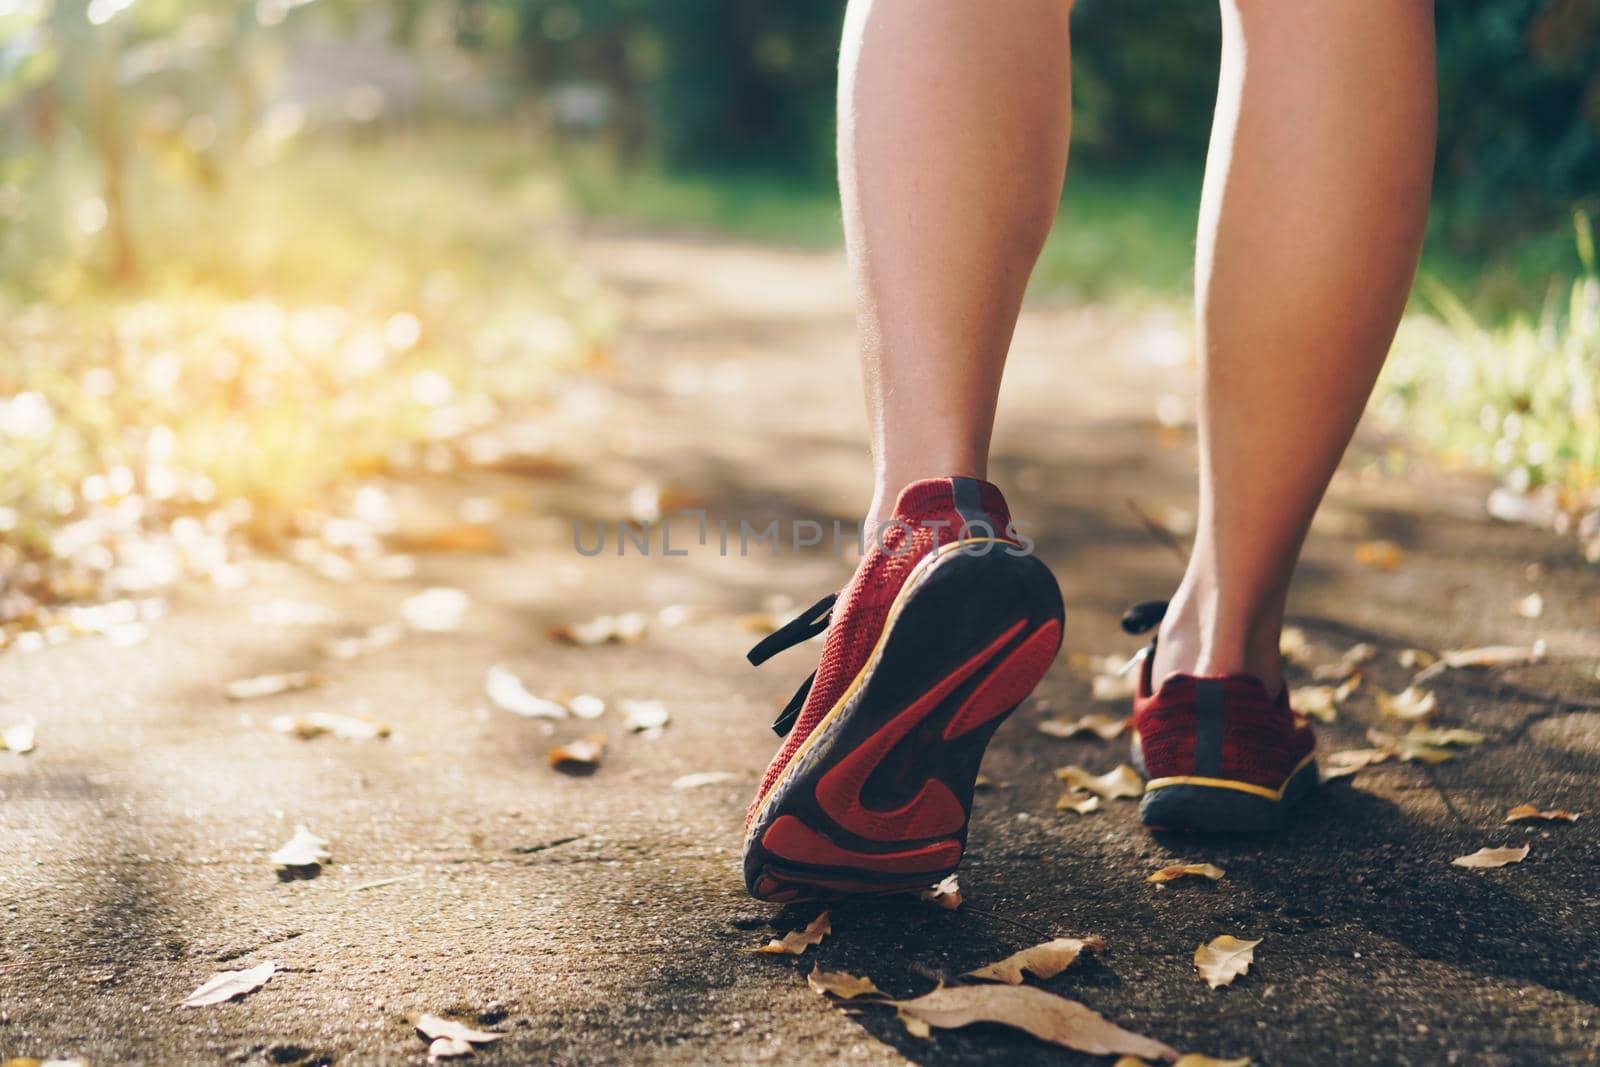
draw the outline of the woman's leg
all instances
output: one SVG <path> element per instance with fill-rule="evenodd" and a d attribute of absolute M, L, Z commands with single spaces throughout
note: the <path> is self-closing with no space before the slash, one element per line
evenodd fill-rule
<path fill-rule="evenodd" d="M 845 26 L 839 93 L 839 175 L 848 254 L 855 279 L 876 485 L 868 529 L 887 518 L 902 486 L 925 477 L 984 476 L 1001 373 L 1027 281 L 1059 202 L 1067 155 L 1070 106 L 1068 19 L 1072 0 L 1007 0 L 999 4 L 966 0 L 850 0 Z"/>
<path fill-rule="evenodd" d="M 1225 0 L 1222 70 L 1199 225 L 1196 292 L 1203 377 L 1200 418 L 1201 479 L 1198 533 L 1189 566 L 1161 629 L 1153 676 L 1157 684 L 1170 672 L 1250 672 L 1275 691 L 1281 680 L 1278 641 L 1290 578 L 1311 519 L 1352 433 L 1390 345 L 1416 266 L 1429 194 L 1436 117 L 1432 0 Z"/>

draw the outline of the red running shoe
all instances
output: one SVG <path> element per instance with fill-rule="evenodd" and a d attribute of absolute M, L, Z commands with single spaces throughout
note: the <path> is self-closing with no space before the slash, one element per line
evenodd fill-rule
<path fill-rule="evenodd" d="M 1210 833 L 1271 831 L 1282 827 L 1289 809 L 1310 794 L 1318 784 L 1314 733 L 1307 719 L 1290 707 L 1286 688 L 1274 699 L 1253 675 L 1201 676 L 1172 674 L 1153 692 L 1152 671 L 1155 641 L 1145 649 L 1133 703 L 1132 762 L 1147 783 L 1140 807 L 1141 821 L 1154 828 Z M 1165 614 L 1165 601 L 1136 605 L 1122 617 L 1125 631 L 1137 634 L 1153 629 Z"/>
<path fill-rule="evenodd" d="M 994 485 L 965 477 L 919 481 L 903 489 L 880 543 L 869 547 L 836 609 L 832 595 L 757 645 L 748 656 L 754 664 L 827 629 L 820 665 L 773 726 L 787 740 L 771 763 L 746 819 L 744 872 L 747 888 L 758 899 L 785 902 L 926 888 L 956 870 L 964 849 L 974 784 L 983 752 L 995 729 L 1042 678 L 1060 648 L 1062 599 L 1051 572 L 1014 538 L 1005 501 Z"/>

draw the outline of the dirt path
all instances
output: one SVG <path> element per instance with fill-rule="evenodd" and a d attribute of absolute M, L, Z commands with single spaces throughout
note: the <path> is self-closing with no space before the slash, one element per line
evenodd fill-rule
<path fill-rule="evenodd" d="M 911 1038 L 887 1011 L 842 1012 L 806 989 L 803 962 L 741 952 L 805 918 L 747 901 L 737 875 L 740 816 L 775 741 L 766 724 L 811 665 L 802 649 L 756 671 L 741 659 L 753 636 L 738 620 L 775 594 L 808 604 L 847 573 L 828 552 L 737 555 L 737 521 L 856 520 L 867 489 L 845 282 L 835 258 L 705 242 L 604 238 L 582 250 L 622 296 L 628 325 L 611 378 L 574 385 L 525 425 L 583 462 L 568 474 L 481 470 L 412 480 L 394 491 L 409 513 L 448 515 L 467 497 L 508 502 L 505 554 L 421 556 L 417 574 L 396 582 L 333 582 L 290 564 L 259 564 L 242 591 L 185 587 L 146 643 L 119 648 L 97 638 L 0 658 L 0 718 L 37 717 L 38 751 L 0 760 L 0 1056 L 78 1056 L 103 1064 L 422 1062 L 410 1018 L 445 1013 L 509 1033 L 479 1063 L 850 1063 L 1092 1062 L 992 1027 Z M 1484 731 L 1488 742 L 1439 767 L 1386 764 L 1326 790 L 1281 840 L 1224 843 L 1149 838 L 1124 800 L 1087 817 L 1056 813 L 1053 768 L 1073 762 L 1106 771 L 1126 757 L 1120 743 L 1042 738 L 1037 721 L 1094 710 L 1088 673 L 1064 661 L 995 739 L 962 882 L 969 904 L 952 913 L 910 900 L 841 907 L 814 961 L 907 995 L 1051 935 L 1102 934 L 1109 951 L 1047 985 L 1175 1047 L 1269 1063 L 1498 1064 L 1577 1062 L 1600 1055 L 1600 822 L 1501 826 L 1510 805 L 1600 809 L 1600 687 L 1599 570 L 1579 564 L 1570 543 L 1483 520 L 1480 483 L 1428 474 L 1405 482 L 1374 473 L 1375 439 L 1347 463 L 1310 549 L 1292 615 L 1325 663 L 1359 640 L 1379 646 L 1365 686 L 1323 733 L 1326 751 L 1361 747 L 1379 717 L 1370 693 L 1405 684 L 1397 651 L 1547 640 L 1551 659 L 1539 666 L 1440 677 L 1438 721 Z M 1069 649 L 1098 654 L 1133 650 L 1114 623 L 1126 603 L 1169 593 L 1178 566 L 1125 503 L 1164 517 L 1189 504 L 1192 437 L 1154 421 L 1161 397 L 1188 395 L 1182 337 L 1163 316 L 1038 307 L 1025 316 L 1006 389 L 995 473 L 1064 583 Z M 625 515 L 647 480 L 661 485 L 666 506 L 697 505 L 735 525 L 733 554 L 691 543 L 692 521 L 673 528 L 674 550 L 580 556 L 571 531 Z M 346 663 L 318 655 L 325 637 L 399 619 L 403 599 L 434 584 L 464 589 L 472 601 L 458 633 L 419 633 Z M 540 691 L 590 691 L 612 704 L 600 721 L 547 723 L 484 708 L 484 672 L 502 662 Z M 395 729 L 385 741 L 298 740 L 272 731 L 272 717 L 322 710 L 373 713 Z M 549 625 L 625 610 L 652 613 L 640 643 L 584 649 L 546 640 Z M 1189 964 L 1196 945 L 1222 933 L 1264 939 L 1250 974 L 1212 993 Z M 285 970 L 245 1001 L 194 1011 L 176 1005 L 214 971 L 272 960 Z M 315 879 L 280 882 L 267 858 L 299 822 L 330 840 L 335 863 Z M 319 689 L 230 704 L 220 686 L 241 675 L 312 668 L 326 675 Z M 564 777 L 545 765 L 548 746 L 601 729 L 611 749 L 592 778 Z M 1225 866 L 1221 883 L 1158 889 L 1142 877 L 1174 858 Z M 673 717 L 659 739 L 625 733 L 621 699 L 661 699 Z M 1533 852 L 1517 867 L 1468 872 L 1447 861 L 1486 845 L 1524 844 Z M 336 625 L 265 623 L 262 604 L 322 604 Z M 1405 554 L 1393 573 L 1356 564 L 1358 542 L 1393 539 Z M 675 790 L 679 776 L 714 770 L 732 780 Z M 1511 605 L 1538 590 L 1545 615 L 1527 621 Z"/>

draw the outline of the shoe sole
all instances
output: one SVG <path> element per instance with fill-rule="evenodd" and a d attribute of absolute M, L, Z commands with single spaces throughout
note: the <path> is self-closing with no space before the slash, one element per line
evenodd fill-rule
<path fill-rule="evenodd" d="M 1273 832 L 1282 829 L 1292 814 L 1294 808 L 1317 788 L 1320 778 L 1314 755 L 1309 753 L 1279 789 L 1272 790 L 1246 782 L 1224 779 L 1156 779 L 1148 783 L 1138 809 L 1142 823 L 1151 829 L 1206 834 L 1244 834 Z M 1131 759 L 1140 776 L 1149 779 L 1138 736 L 1133 737 Z"/>
<path fill-rule="evenodd" d="M 984 751 L 995 730 L 1041 680 L 1059 652 L 1063 612 L 1060 590 L 1048 569 L 1034 557 L 1007 555 L 1008 542 L 993 542 L 985 555 L 975 555 L 976 541 L 948 545 L 921 561 L 897 596 L 878 642 L 864 667 L 763 796 L 746 835 L 743 869 L 748 891 L 760 900 L 795 902 L 926 889 L 955 871 L 964 853 L 974 785 Z"/>

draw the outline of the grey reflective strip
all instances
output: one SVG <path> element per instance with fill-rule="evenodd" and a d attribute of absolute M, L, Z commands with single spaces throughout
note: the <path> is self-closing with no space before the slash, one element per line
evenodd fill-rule
<path fill-rule="evenodd" d="M 1223 685 L 1219 679 L 1198 679 L 1196 689 L 1197 730 L 1194 750 L 1195 776 L 1221 778 L 1223 726 Z"/>
<path fill-rule="evenodd" d="M 1000 534 L 993 519 L 983 507 L 980 484 L 976 479 L 955 476 L 952 481 L 954 504 L 964 523 L 971 525 L 981 524 L 984 529 L 972 531 L 981 537 L 987 532 Z"/>

